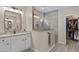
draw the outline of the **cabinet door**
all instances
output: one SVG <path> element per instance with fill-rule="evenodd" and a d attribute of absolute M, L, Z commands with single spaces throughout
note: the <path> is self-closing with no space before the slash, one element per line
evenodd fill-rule
<path fill-rule="evenodd" d="M 0 38 L 0 52 L 9 52 L 10 50 L 10 38 Z"/>
<path fill-rule="evenodd" d="M 25 39 L 24 35 L 20 35 L 22 36 L 16 36 L 12 37 L 11 42 L 11 51 L 13 52 L 17 52 L 25 50 Z"/>
<path fill-rule="evenodd" d="M 31 39 L 32 38 L 30 33 L 27 33 L 26 36 L 26 49 L 32 48 L 31 47 L 31 42 L 32 44 Z"/>

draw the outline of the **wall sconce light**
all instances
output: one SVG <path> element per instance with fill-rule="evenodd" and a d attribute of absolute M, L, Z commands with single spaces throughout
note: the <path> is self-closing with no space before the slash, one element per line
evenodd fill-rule
<path fill-rule="evenodd" d="M 23 14 L 23 12 L 19 10 L 11 8 L 12 7 L 4 7 L 4 10 L 12 11 L 13 12 Z"/>

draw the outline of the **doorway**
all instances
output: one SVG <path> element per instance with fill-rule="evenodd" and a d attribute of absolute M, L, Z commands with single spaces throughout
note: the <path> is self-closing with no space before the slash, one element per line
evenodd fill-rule
<path fill-rule="evenodd" d="M 66 19 L 66 36 L 67 42 L 70 40 L 74 41 L 78 41 L 78 17 L 72 16 L 67 16 Z"/>

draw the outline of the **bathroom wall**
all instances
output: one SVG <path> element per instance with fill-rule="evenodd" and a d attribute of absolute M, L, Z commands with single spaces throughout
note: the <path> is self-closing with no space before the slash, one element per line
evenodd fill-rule
<path fill-rule="evenodd" d="M 4 12 L 3 7 L 0 6 L 0 34 L 3 33 L 4 33 Z"/>
<path fill-rule="evenodd" d="M 27 6 L 26 11 L 26 17 L 25 15 L 26 19 L 26 31 L 32 31 L 32 6 Z"/>
<path fill-rule="evenodd" d="M 54 29 L 56 37 L 56 43 L 58 39 L 58 10 L 53 10 L 55 11 L 52 11 L 45 13 L 45 17 L 48 23 L 49 24 L 51 29 Z"/>
<path fill-rule="evenodd" d="M 25 30 L 23 29 L 26 29 L 26 31 L 31 31 L 32 29 L 32 6 L 13 6 L 20 9 L 22 9 L 23 13 L 22 18 L 22 28 L 21 32 Z M 3 33 L 5 33 L 4 28 L 4 10 L 3 6 L 0 6 L 0 34 Z"/>
<path fill-rule="evenodd" d="M 79 18 L 79 7 L 75 7 L 77 6 L 73 7 L 65 7 L 58 10 L 58 41 L 59 43 L 66 44 L 66 16 L 75 15 L 73 16 L 78 16 Z"/>

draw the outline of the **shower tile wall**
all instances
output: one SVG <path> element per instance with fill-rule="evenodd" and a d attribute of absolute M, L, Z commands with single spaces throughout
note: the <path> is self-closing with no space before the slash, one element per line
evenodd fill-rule
<path fill-rule="evenodd" d="M 58 37 L 57 39 L 58 35 L 58 10 L 54 10 L 56 11 L 53 11 L 45 13 L 45 17 L 49 24 L 51 29 L 54 29 L 56 33 L 56 43 L 57 41 Z"/>

